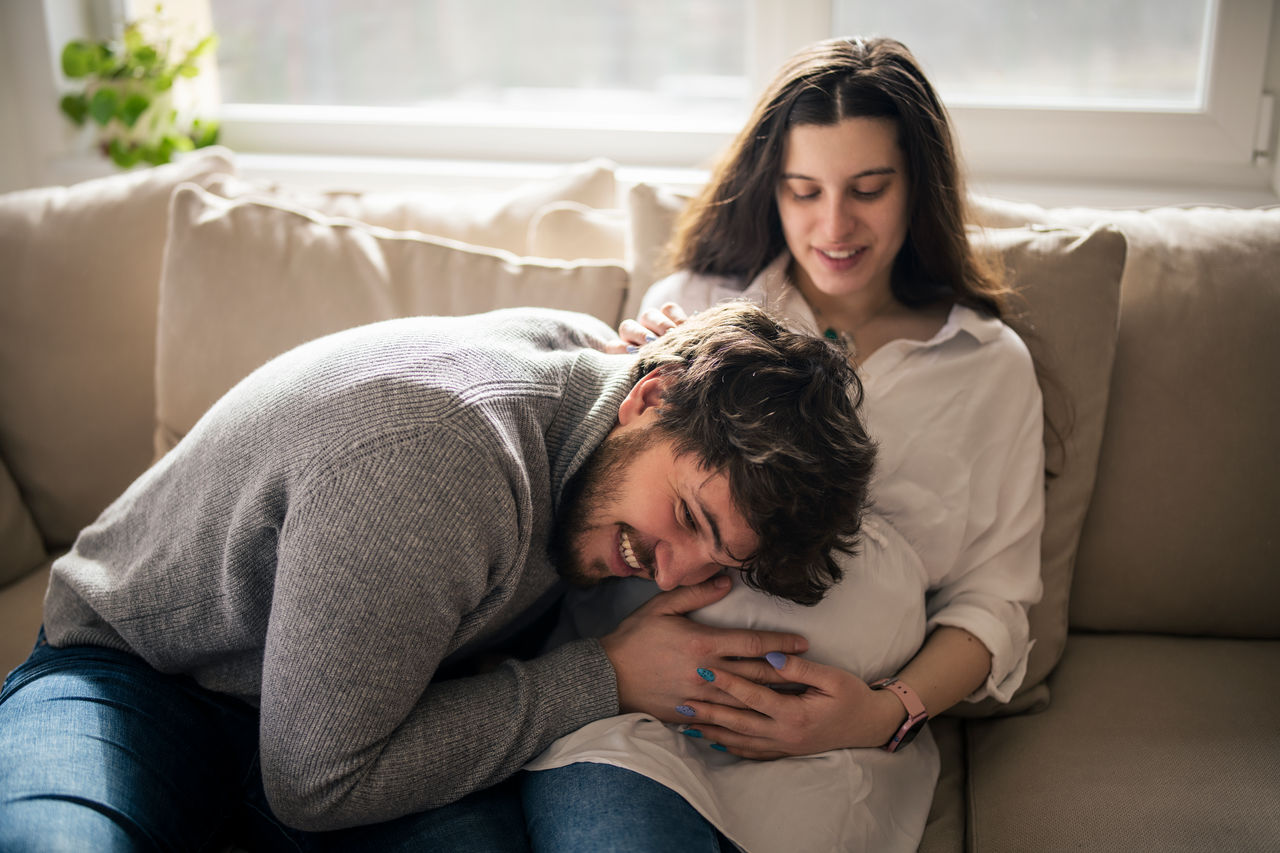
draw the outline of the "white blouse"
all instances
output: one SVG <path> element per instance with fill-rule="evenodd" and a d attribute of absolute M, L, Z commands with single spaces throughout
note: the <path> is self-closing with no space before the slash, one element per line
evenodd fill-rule
<path fill-rule="evenodd" d="M 1041 397 L 1030 357 L 1021 340 L 1002 323 L 958 305 L 930 341 L 896 340 L 875 351 L 859 368 L 865 391 L 863 417 L 880 450 L 859 555 L 840 559 L 846 576 L 817 606 L 807 609 L 756 592 L 737 582 L 727 597 L 692 616 L 709 624 L 800 632 L 810 640 L 809 658 L 845 669 L 868 681 L 897 672 L 918 651 L 929 631 L 940 624 L 961 627 L 978 637 L 992 653 L 992 674 L 970 701 L 992 696 L 1006 702 L 1022 681 L 1029 647 L 1026 609 L 1040 596 L 1039 541 L 1043 518 L 1043 460 Z M 927 728 L 910 746 L 891 755 L 878 749 L 844 749 L 765 762 L 737 759 L 644 714 L 628 714 L 595 722 L 557 741 L 526 767 L 533 771 L 584 761 L 612 764 L 645 774 L 677 792 L 744 851 L 916 850 L 922 836 L 938 774 L 938 752 Z M 733 280 L 679 273 L 655 284 L 643 300 L 646 309 L 670 300 L 693 312 L 739 296 L 769 305 L 794 327 L 816 332 L 814 317 L 803 299 L 784 279 L 789 256 L 783 255 L 742 291 Z M 630 580 L 569 594 L 559 637 L 601 636 L 657 590 L 650 582 Z"/>

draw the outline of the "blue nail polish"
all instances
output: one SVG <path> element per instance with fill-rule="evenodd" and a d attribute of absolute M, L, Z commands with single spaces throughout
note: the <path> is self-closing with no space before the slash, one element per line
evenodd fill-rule
<path fill-rule="evenodd" d="M 774 651 L 776 652 L 770 652 L 765 655 L 766 660 L 776 669 L 780 669 L 784 667 L 786 663 L 786 657 L 784 653 Z"/>
<path fill-rule="evenodd" d="M 703 736 L 702 732 L 696 729 L 685 729 L 680 731 L 682 734 L 691 738 L 702 738 Z"/>
<path fill-rule="evenodd" d="M 715 674 L 710 670 L 703 668 L 698 668 L 696 671 L 699 676 L 708 682 L 713 682 L 715 679 Z"/>
<path fill-rule="evenodd" d="M 691 717 L 695 715 L 695 712 L 693 708 L 687 705 L 679 705 L 674 708 L 677 712 L 685 716 Z"/>
<path fill-rule="evenodd" d="M 630 354 L 634 354 L 634 353 L 638 352 L 639 347 L 632 345 L 626 345 L 626 352 Z"/>
<path fill-rule="evenodd" d="M 657 340 L 657 336 L 650 332 L 647 332 L 645 336 L 645 342 L 647 343 L 652 342 Z"/>
<path fill-rule="evenodd" d="M 713 749 L 723 752 L 727 752 L 727 747 L 721 744 L 717 743 L 713 743 L 709 745 Z"/>

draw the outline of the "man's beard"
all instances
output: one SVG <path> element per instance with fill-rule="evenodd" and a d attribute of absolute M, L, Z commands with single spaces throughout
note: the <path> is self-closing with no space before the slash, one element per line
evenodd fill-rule
<path fill-rule="evenodd" d="M 548 547 L 549 556 L 559 575 L 575 587 L 592 587 L 611 574 L 607 565 L 598 560 L 590 566 L 583 560 L 582 541 L 593 527 L 601 525 L 605 515 L 619 500 L 626 473 L 634 459 L 657 440 L 657 431 L 652 425 L 641 428 L 606 438 L 597 449 L 565 486 L 560 512 L 553 529 Z"/>

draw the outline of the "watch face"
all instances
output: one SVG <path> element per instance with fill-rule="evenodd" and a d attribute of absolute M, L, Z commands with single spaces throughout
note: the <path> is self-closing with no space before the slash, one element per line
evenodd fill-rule
<path fill-rule="evenodd" d="M 898 744 L 899 747 L 904 746 L 912 742 L 923 728 L 927 721 L 922 719 L 903 733 Z"/>

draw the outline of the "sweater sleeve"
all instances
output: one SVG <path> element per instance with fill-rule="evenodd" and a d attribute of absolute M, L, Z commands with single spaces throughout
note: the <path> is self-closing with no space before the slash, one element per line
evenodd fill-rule
<path fill-rule="evenodd" d="M 273 809 L 286 824 L 308 830 L 327 830 L 381 821 L 443 805 L 506 778 L 554 739 L 590 721 L 617 712 L 616 678 L 597 641 L 579 640 L 531 662 L 509 662 L 490 673 L 439 683 L 431 679 L 442 658 L 491 620 L 506 584 L 518 583 L 529 538 L 520 536 L 519 486 L 496 459 L 464 450 L 465 438 L 432 435 L 429 464 L 397 447 L 376 451 L 319 478 L 292 502 L 278 542 L 278 568 L 264 654 L 260 736 L 264 784 Z"/>

